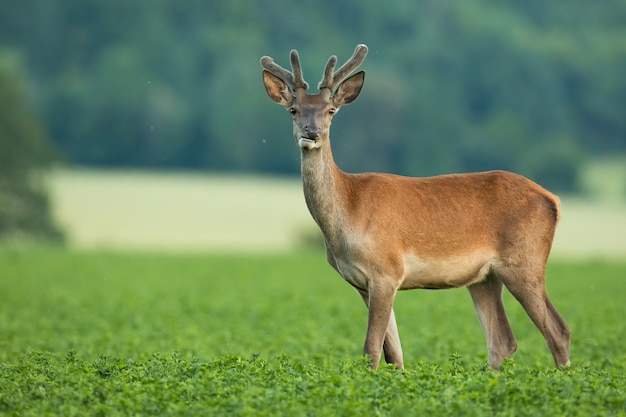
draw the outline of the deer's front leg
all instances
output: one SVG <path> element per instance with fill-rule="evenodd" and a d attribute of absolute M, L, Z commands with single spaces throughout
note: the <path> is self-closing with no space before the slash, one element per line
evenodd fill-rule
<path fill-rule="evenodd" d="M 368 287 L 368 293 L 363 296 L 368 308 L 368 325 L 367 334 L 363 350 L 363 354 L 369 356 L 372 360 L 372 368 L 377 369 L 379 364 L 384 343 L 389 350 L 385 356 L 393 361 L 398 368 L 402 369 L 402 354 L 400 346 L 398 334 L 392 307 L 396 292 L 396 288 L 392 286 L 382 283 L 378 283 Z M 385 344 L 387 335 L 391 336 L 389 341 Z M 393 317 L 393 323 L 390 322 Z"/>
<path fill-rule="evenodd" d="M 386 363 L 394 364 L 398 370 L 404 369 L 403 364 L 403 354 L 394 312 L 392 308 L 383 346 L 384 355 Z"/>
<path fill-rule="evenodd" d="M 394 312 L 392 308 L 384 340 L 383 347 L 384 356 L 386 363 L 394 364 L 400 370 L 404 369 L 403 364 L 403 354 L 399 335 Z M 369 310 L 369 297 L 368 293 L 359 291 L 360 294 L 366 306 Z"/>

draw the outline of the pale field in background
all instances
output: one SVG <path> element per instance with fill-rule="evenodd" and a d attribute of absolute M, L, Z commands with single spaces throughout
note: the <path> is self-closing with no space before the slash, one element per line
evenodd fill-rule
<path fill-rule="evenodd" d="M 49 182 L 54 214 L 69 236 L 70 243 L 80 248 L 102 248 L 183 251 L 227 251 L 240 250 L 263 251 L 287 250 L 292 247 L 298 232 L 314 225 L 308 214 L 299 180 L 177 173 L 128 172 L 79 170 L 75 171 L 59 171 L 52 174 Z"/>
<path fill-rule="evenodd" d="M 78 248 L 103 248 L 123 250 L 154 250 L 172 252 L 192 251 L 196 252 L 213 251 L 280 251 L 297 249 L 300 235 L 315 228 L 305 204 L 299 179 L 284 179 L 268 177 L 248 177 L 178 173 L 160 173 L 123 171 L 68 170 L 55 172 L 48 178 L 55 217 L 68 233 L 70 244 Z M 601 257 L 626 258 L 626 205 L 621 202 L 608 200 L 604 202 L 562 197 L 562 216 L 553 247 L 553 257 L 578 258 Z"/>

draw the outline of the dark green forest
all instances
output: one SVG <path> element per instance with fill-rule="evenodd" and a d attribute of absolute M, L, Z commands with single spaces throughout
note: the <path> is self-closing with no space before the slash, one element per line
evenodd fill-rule
<path fill-rule="evenodd" d="M 3 0 L 0 4 L 0 59 L 18 61 L 16 75 L 24 81 L 26 98 L 43 129 L 68 164 L 86 166 L 186 169 L 297 174 L 300 155 L 291 137 L 290 116 L 266 98 L 258 58 L 267 54 L 286 67 L 290 48 L 299 49 L 305 76 L 314 91 L 328 56 L 335 53 L 341 62 L 349 57 L 357 43 L 366 43 L 371 51 L 362 68 L 367 72 L 365 86 L 359 100 L 336 117 L 331 136 L 337 163 L 347 171 L 385 171 L 410 175 L 425 175 L 493 169 L 506 169 L 522 173 L 555 190 L 576 190 L 578 171 L 587 158 L 626 152 L 626 0 L 581 1 L 577 0 L 475 0 L 299 1 L 269 0 L 257 2 L 183 0 Z M 13 139 L 4 131 L 0 131 L 0 153 Z"/>

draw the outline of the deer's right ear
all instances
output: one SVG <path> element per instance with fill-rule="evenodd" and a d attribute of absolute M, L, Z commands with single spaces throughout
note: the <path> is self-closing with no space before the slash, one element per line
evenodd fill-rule
<path fill-rule="evenodd" d="M 266 91 L 269 97 L 275 102 L 283 106 L 290 106 L 293 102 L 294 98 L 287 84 L 282 80 L 268 71 L 263 70 L 263 80 Z"/>

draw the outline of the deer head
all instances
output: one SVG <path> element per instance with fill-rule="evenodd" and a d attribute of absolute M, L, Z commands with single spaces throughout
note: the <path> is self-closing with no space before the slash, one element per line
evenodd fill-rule
<path fill-rule="evenodd" d="M 334 71 L 337 59 L 334 55 L 329 58 L 324 72 L 324 76 L 318 87 L 320 94 L 307 94 L 308 85 L 304 80 L 297 50 L 292 50 L 290 55 L 292 71 L 288 71 L 275 63 L 271 57 L 265 56 L 261 58 L 261 64 L 263 68 L 263 80 L 267 94 L 274 102 L 285 107 L 292 114 L 294 137 L 302 149 L 317 149 L 329 138 L 329 130 L 332 118 L 342 106 L 349 104 L 358 97 L 364 82 L 364 70 L 349 76 L 363 61 L 368 53 L 367 45 L 359 44 L 350 59 L 336 71 Z"/>

